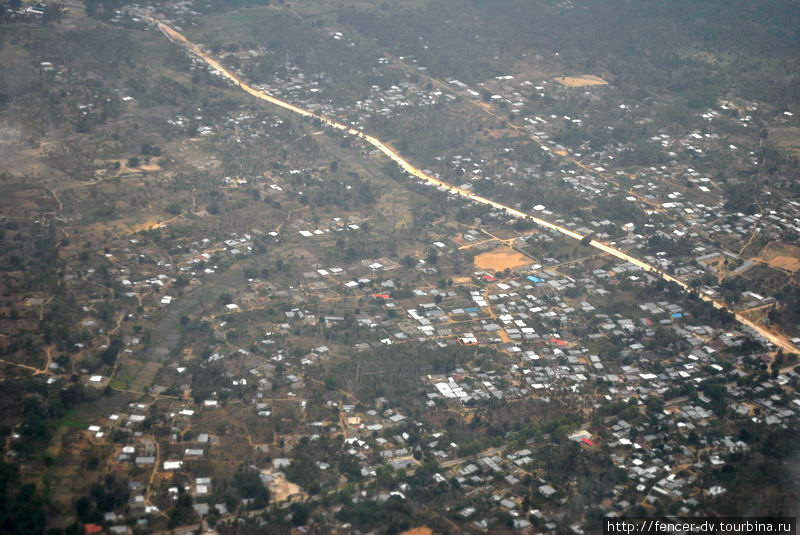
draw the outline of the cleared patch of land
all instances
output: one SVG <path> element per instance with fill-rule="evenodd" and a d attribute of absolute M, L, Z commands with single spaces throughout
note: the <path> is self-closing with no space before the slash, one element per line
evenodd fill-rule
<path fill-rule="evenodd" d="M 473 259 L 477 268 L 497 271 L 501 271 L 507 269 L 514 269 L 532 263 L 532 260 L 526 256 L 512 249 L 504 247 L 500 247 L 477 256 Z"/>
<path fill-rule="evenodd" d="M 578 76 L 569 76 L 555 77 L 554 80 L 562 85 L 569 87 L 579 87 L 601 85 L 607 85 L 606 81 L 599 77 L 594 75 L 582 75 Z"/>
<path fill-rule="evenodd" d="M 800 271 L 800 247 L 786 244 L 776 243 L 771 243 L 764 248 L 753 260 L 766 263 L 771 267 L 781 270 L 795 272 Z"/>
<path fill-rule="evenodd" d="M 275 502 L 281 502 L 294 497 L 298 497 L 303 495 L 301 488 L 297 485 L 285 479 L 284 474 L 280 472 L 272 473 L 269 483 L 269 487 L 272 499 Z"/>
<path fill-rule="evenodd" d="M 146 362 L 133 359 L 125 359 L 121 364 L 120 368 L 112 384 L 113 387 L 126 390 L 141 391 L 145 388 L 151 386 L 162 364 L 155 362 Z"/>

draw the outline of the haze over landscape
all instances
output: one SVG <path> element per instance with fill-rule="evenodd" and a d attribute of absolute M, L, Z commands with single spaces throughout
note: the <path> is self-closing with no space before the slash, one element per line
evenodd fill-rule
<path fill-rule="evenodd" d="M 370 1 L 314 0 L 48 1 L 0 0 L 0 412 L 0 534 L 91 534 L 600 534 L 608 518 L 796 517 L 798 508 L 800 385 L 800 14 L 795 1 L 423 0 Z"/>

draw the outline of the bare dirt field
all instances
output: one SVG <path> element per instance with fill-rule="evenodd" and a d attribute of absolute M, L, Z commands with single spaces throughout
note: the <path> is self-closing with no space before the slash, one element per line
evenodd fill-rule
<path fill-rule="evenodd" d="M 505 247 L 500 247 L 477 256 L 473 259 L 477 268 L 497 271 L 501 271 L 507 269 L 514 269 L 532 263 L 532 260 L 526 256 L 512 249 Z"/>
<path fill-rule="evenodd" d="M 272 500 L 276 502 L 281 502 L 296 496 L 302 496 L 303 492 L 299 486 L 287 480 L 282 472 L 271 473 L 267 472 L 271 477 L 269 483 L 269 488 Z"/>
<path fill-rule="evenodd" d="M 800 247 L 791 245 L 773 242 L 760 251 L 759 255 L 752 260 L 766 263 L 771 267 L 781 270 L 795 272 L 800 271 Z"/>
<path fill-rule="evenodd" d="M 580 87 L 600 85 L 607 85 L 606 81 L 599 77 L 594 75 L 579 75 L 581 76 L 568 77 L 570 76 L 555 77 L 554 80 L 562 85 L 569 87 Z"/>
<path fill-rule="evenodd" d="M 102 172 L 104 167 L 109 167 L 115 163 L 120 165 L 119 169 L 112 172 L 116 175 L 135 174 L 145 171 L 150 172 L 159 171 L 161 168 L 154 157 L 149 163 L 142 163 L 135 167 L 129 167 L 127 159 L 123 158 L 124 159 L 113 159 L 106 161 L 98 161 L 94 163 L 99 167 L 98 172 Z"/>
<path fill-rule="evenodd" d="M 425 526 L 414 528 L 403 532 L 399 535 L 433 535 L 434 532 L 429 527 Z"/>

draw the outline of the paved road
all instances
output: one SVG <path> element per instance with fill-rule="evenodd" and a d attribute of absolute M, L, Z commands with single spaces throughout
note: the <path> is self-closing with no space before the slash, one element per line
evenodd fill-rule
<path fill-rule="evenodd" d="M 184 47 L 194 54 L 250 95 L 302 116 L 316 119 L 328 126 L 359 137 L 373 146 L 396 163 L 409 174 L 434 185 L 445 188 L 451 192 L 474 202 L 502 210 L 512 216 L 529 220 L 540 226 L 560 233 L 573 239 L 580 240 L 585 237 L 581 234 L 548 221 L 444 182 L 415 167 L 382 141 L 361 131 L 298 107 L 276 98 L 263 91 L 253 88 L 184 36 L 163 22 L 147 17 L 171 41 Z M 648 272 L 656 274 L 664 280 L 675 283 L 686 291 L 692 291 L 687 284 L 647 263 L 609 245 L 592 239 L 590 245 L 599 250 L 635 265 Z M 748 327 L 773 344 L 788 353 L 800 354 L 800 350 L 792 344 L 784 336 L 774 333 L 739 314 L 731 312 L 739 323 Z M 701 293 L 700 298 L 712 304 L 715 308 L 728 310 L 725 304 Z"/>

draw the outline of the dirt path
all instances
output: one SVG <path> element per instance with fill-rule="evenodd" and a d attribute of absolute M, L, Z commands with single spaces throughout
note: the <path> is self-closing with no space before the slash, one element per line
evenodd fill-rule
<path fill-rule="evenodd" d="M 275 232 L 279 234 L 280 234 L 281 230 L 285 224 L 289 222 L 294 214 L 304 210 L 308 208 L 308 206 L 306 206 L 290 211 L 287 215 L 286 219 L 283 221 L 276 227 Z"/>
<path fill-rule="evenodd" d="M 742 256 L 744 252 L 751 243 L 760 230 L 757 226 L 753 231 L 750 237 L 747 241 L 741 248 L 739 252 L 739 256 Z"/>
<path fill-rule="evenodd" d="M 154 436 L 149 437 L 154 441 L 156 450 L 156 459 L 153 468 L 149 477 L 147 486 L 145 494 L 145 501 L 152 505 L 150 501 L 152 493 L 152 489 L 155 478 L 157 474 L 160 463 L 161 458 L 160 447 L 159 443 Z"/>
<path fill-rule="evenodd" d="M 134 227 L 127 235 L 132 235 L 142 231 L 143 230 L 153 230 L 161 228 L 174 221 L 187 215 L 192 214 L 197 215 L 197 212 L 190 210 L 188 210 L 182 213 L 163 221 L 147 225 L 141 225 L 138 227 Z M 194 203 L 194 197 L 193 200 Z"/>
<path fill-rule="evenodd" d="M 52 300 L 55 297 L 52 295 L 40 306 L 39 315 L 39 322 L 43 321 L 43 317 L 45 308 Z"/>
<path fill-rule="evenodd" d="M 0 359 L 0 363 L 1 363 L 18 367 L 29 370 L 34 372 L 34 375 L 37 375 L 44 372 L 34 367 L 20 363 L 16 363 L 2 359 Z"/>

